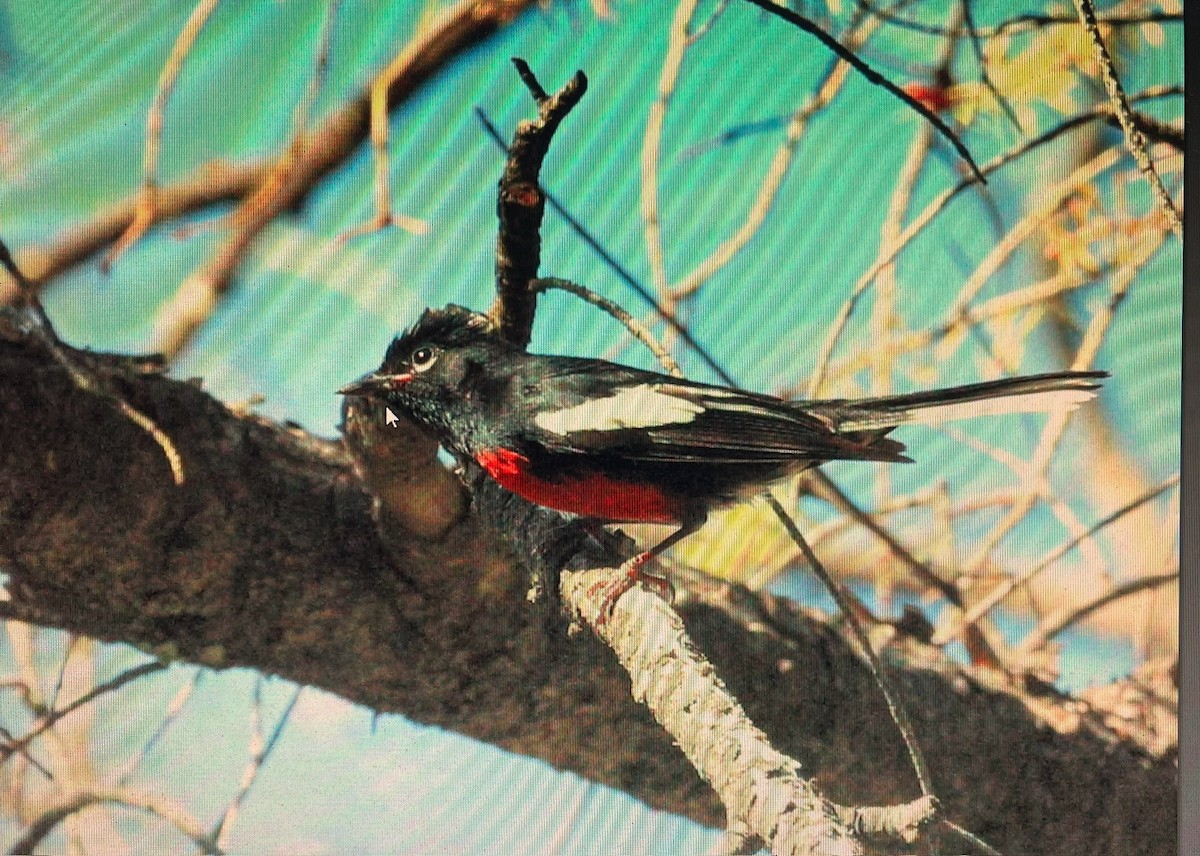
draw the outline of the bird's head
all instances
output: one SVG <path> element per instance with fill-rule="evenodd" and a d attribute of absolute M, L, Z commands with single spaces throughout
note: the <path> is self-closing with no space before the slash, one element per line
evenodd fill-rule
<path fill-rule="evenodd" d="M 387 351 L 380 368 L 341 388 L 339 394 L 373 398 L 404 412 L 445 437 L 448 418 L 461 418 L 464 404 L 469 397 L 472 380 L 498 353 L 512 349 L 495 332 L 488 316 L 451 304 L 443 309 L 427 309 L 410 330 L 394 339 Z"/>

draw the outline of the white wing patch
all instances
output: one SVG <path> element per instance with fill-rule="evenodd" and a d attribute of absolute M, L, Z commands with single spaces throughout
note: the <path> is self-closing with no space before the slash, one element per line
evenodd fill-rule
<path fill-rule="evenodd" d="M 568 408 L 540 413 L 533 420 L 539 427 L 561 436 L 579 432 L 616 430 L 689 423 L 706 410 L 704 406 L 690 399 L 667 393 L 660 384 L 643 384 L 622 389 L 612 396 L 590 400 Z"/>

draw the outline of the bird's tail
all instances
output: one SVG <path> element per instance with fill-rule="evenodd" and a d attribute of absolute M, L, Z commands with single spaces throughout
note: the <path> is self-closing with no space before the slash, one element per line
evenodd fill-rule
<path fill-rule="evenodd" d="M 908 423 L 929 424 L 978 416 L 1018 413 L 1035 413 L 1073 410 L 1084 402 L 1094 397 L 1102 379 L 1109 375 L 1103 371 L 1068 371 L 1027 376 L 928 391 L 847 402 L 837 410 L 839 431 L 866 431 L 889 428 Z"/>

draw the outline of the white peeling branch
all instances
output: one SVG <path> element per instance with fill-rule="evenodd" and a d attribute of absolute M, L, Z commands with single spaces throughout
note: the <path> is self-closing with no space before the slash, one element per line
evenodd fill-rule
<path fill-rule="evenodd" d="M 725 686 L 713 666 L 693 644 L 679 616 L 662 598 L 636 587 L 619 598 L 609 619 L 597 627 L 605 589 L 625 573 L 617 569 L 603 568 L 562 574 L 561 595 L 573 617 L 590 627 L 615 654 L 631 679 L 633 697 L 645 706 L 674 739 L 696 770 L 716 791 L 726 810 L 728 852 L 753 852 L 764 845 L 774 854 L 853 856 L 869 852 L 865 839 L 880 836 L 913 840 L 934 817 L 937 805 L 925 799 L 903 806 L 866 809 L 840 806 L 824 798 L 801 772 L 801 763 L 776 750 Z M 885 820 L 867 825 L 861 821 L 874 813 Z"/>

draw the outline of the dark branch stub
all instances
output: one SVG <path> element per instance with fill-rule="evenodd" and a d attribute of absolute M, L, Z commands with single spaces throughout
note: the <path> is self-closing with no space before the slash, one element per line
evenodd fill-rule
<path fill-rule="evenodd" d="M 488 313 L 503 336 L 522 348 L 529 342 L 537 298 L 528 285 L 537 277 L 540 260 L 540 227 L 544 213 L 545 197 L 539 186 L 539 174 L 551 141 L 560 123 L 586 93 L 587 81 L 581 70 L 554 95 L 548 95 L 524 60 L 515 57 L 512 62 L 539 107 L 539 119 L 519 123 L 508 150 L 508 157 L 499 185 L 497 212 L 499 227 L 496 251 L 496 300 Z"/>

